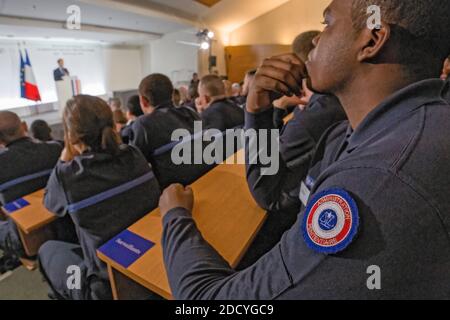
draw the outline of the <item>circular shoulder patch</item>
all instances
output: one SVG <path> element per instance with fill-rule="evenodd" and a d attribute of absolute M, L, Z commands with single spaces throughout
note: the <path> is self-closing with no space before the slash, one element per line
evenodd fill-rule
<path fill-rule="evenodd" d="M 339 189 L 329 189 L 318 194 L 311 199 L 307 206 L 301 227 L 304 239 L 309 247 L 315 251 L 327 254 L 335 254 L 344 250 L 350 245 L 357 233 L 359 225 L 359 217 L 357 205 L 354 200 L 345 190 Z"/>

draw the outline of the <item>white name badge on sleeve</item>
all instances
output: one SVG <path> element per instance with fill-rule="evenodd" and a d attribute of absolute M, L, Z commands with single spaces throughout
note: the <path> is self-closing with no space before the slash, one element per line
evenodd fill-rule
<path fill-rule="evenodd" d="M 300 192 L 299 197 L 303 205 L 306 207 L 308 203 L 308 200 L 310 196 L 310 189 L 306 186 L 305 182 L 302 181 L 300 189 Z"/>

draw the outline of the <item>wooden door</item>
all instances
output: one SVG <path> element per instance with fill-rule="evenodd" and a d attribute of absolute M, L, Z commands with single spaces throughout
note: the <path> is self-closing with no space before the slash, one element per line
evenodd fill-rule
<path fill-rule="evenodd" d="M 230 46 L 225 48 L 227 72 L 229 80 L 233 82 L 242 82 L 247 71 L 254 69 L 261 65 L 264 59 L 277 55 L 290 52 L 292 51 L 291 46 L 287 45 L 248 45 L 244 46 Z"/>

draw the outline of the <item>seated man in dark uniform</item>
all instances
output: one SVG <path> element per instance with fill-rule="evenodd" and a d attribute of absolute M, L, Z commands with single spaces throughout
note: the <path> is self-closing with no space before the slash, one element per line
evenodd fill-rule
<path fill-rule="evenodd" d="M 55 140 L 52 135 L 52 130 L 48 123 L 43 120 L 40 119 L 33 121 L 30 127 L 30 131 L 31 135 L 33 138 L 42 142 L 51 142 L 53 141 L 63 145 L 63 141 Z"/>
<path fill-rule="evenodd" d="M 184 107 L 176 108 L 172 102 L 173 85 L 167 76 L 160 74 L 153 74 L 143 79 L 139 87 L 140 101 L 144 115 L 137 119 L 133 125 L 133 136 L 131 144 L 139 148 L 146 158 L 148 162 L 152 164 L 153 169 L 162 189 L 163 189 L 172 183 L 177 182 L 187 185 L 191 183 L 204 173 L 205 168 L 201 165 L 177 165 L 173 163 L 170 149 L 164 152 L 158 152 L 163 147 L 173 143 L 172 138 L 173 132 L 178 129 L 186 129 L 190 134 L 194 135 L 194 122 L 197 121 L 201 124 L 201 120 L 199 116 L 195 111 Z"/>
<path fill-rule="evenodd" d="M 305 65 L 296 55 L 283 55 L 266 60 L 258 71 L 247 101 L 246 127 L 263 129 L 273 125 L 271 91 L 285 95 L 300 94 L 303 79 L 309 79 L 310 87 L 315 91 L 333 94 L 338 97 L 349 119 L 330 128 L 322 137 L 317 147 L 308 176 L 292 194 L 285 190 L 287 196 L 300 198 L 303 205 L 296 222 L 273 249 L 245 270 L 237 272 L 204 240 L 192 217 L 193 191 L 177 184 L 166 189 L 160 201 L 164 227 L 162 242 L 165 264 L 173 295 L 177 299 L 257 300 L 280 299 L 348 299 L 450 299 L 448 280 L 450 276 L 450 200 L 449 196 L 450 174 L 450 107 L 441 97 L 444 84 L 438 75 L 450 50 L 448 35 L 450 31 L 450 1 L 434 0 L 334 0 L 324 13 L 325 29 L 314 41 L 315 47 Z M 375 25 L 368 23 L 367 7 L 377 5 L 381 12 L 381 22 Z M 289 172 L 281 162 L 278 179 L 284 179 Z"/>
<path fill-rule="evenodd" d="M 7 111 L 0 111 L 0 143 L 3 147 L 0 151 L 0 206 L 3 206 L 20 198 L 34 192 L 44 188 L 47 182 L 48 178 L 60 155 L 63 147 L 58 143 L 54 142 L 39 142 L 27 137 L 25 129 L 18 116 L 14 113 Z M 15 225 L 11 220 L 0 222 L 0 248 L 4 253 L 3 263 L 26 256 Z"/>
<path fill-rule="evenodd" d="M 299 197 L 290 197 L 283 193 L 287 186 L 292 185 L 299 187 L 297 183 L 305 178 L 309 169 L 316 147 L 321 137 L 329 127 L 347 119 L 346 115 L 339 101 L 335 96 L 327 94 L 313 94 L 308 99 L 304 94 L 310 90 L 303 85 L 302 97 L 293 96 L 289 97 L 285 96 L 274 102 L 274 108 L 269 109 L 267 113 L 273 113 L 274 123 L 271 129 L 281 128 L 279 147 L 280 152 L 279 159 L 285 164 L 289 171 L 284 179 L 279 179 L 275 176 L 261 174 L 261 166 L 249 164 L 247 168 L 248 183 L 252 194 L 260 206 L 271 212 L 248 253 L 243 259 L 239 268 L 245 267 L 273 247 L 280 239 L 283 233 L 295 223 L 301 204 Z M 308 31 L 297 36 L 293 43 L 293 51 L 303 62 L 307 61 L 309 53 L 314 49 L 313 39 L 319 35 L 320 31 Z M 287 114 L 287 110 L 291 105 L 294 109 L 292 118 L 285 126 L 275 127 L 283 123 L 283 119 Z M 283 207 L 283 219 L 277 212 Z M 293 192 L 298 195 L 300 190 Z M 298 104 L 304 104 L 301 109 Z"/>
<path fill-rule="evenodd" d="M 274 108 L 270 108 L 267 113 L 273 112 L 274 117 L 280 117 L 277 123 L 282 123 L 283 117 L 287 115 L 286 110 L 290 105 L 294 106 L 293 117 L 286 125 L 277 128 L 281 128 L 280 139 L 280 155 L 281 159 L 291 171 L 290 179 L 281 181 L 271 176 L 262 176 L 258 166 L 248 165 L 248 178 L 250 188 L 257 202 L 264 208 L 268 210 L 276 210 L 281 206 L 279 202 L 287 198 L 280 192 L 283 188 L 277 183 L 289 184 L 289 180 L 298 181 L 304 179 L 307 173 L 316 147 L 322 135 L 329 127 L 347 119 L 346 115 L 339 101 L 335 96 L 328 94 L 314 94 L 306 101 L 303 93 L 309 89 L 305 87 L 302 91 L 302 97 L 293 96 L 289 97 L 285 96 L 274 103 L 278 103 Z M 317 31 L 311 31 L 300 34 L 293 43 L 294 52 L 302 62 L 306 62 L 309 54 L 314 48 L 313 39 L 321 34 Z M 297 197 L 294 206 L 297 211 L 300 204 Z M 295 104 L 305 103 L 304 109 Z M 276 129 L 273 125 L 270 129 Z M 283 207 L 286 208 L 286 202 Z"/>
<path fill-rule="evenodd" d="M 49 283 L 56 298 L 80 300 L 112 299 L 112 295 L 106 265 L 99 260 L 95 251 L 103 244 L 151 211 L 157 206 L 160 193 L 159 186 L 150 167 L 140 151 L 133 147 L 122 144 L 114 128 L 113 115 L 106 102 L 96 97 L 80 95 L 68 101 L 63 117 L 66 147 L 48 182 L 44 202 L 46 207 L 58 216 L 70 216 L 75 224 L 80 244 L 72 244 L 60 241 L 49 241 L 40 248 L 39 255 L 41 269 L 45 278 Z M 66 286 L 69 275 L 65 272 L 69 266 L 79 266 L 81 273 L 81 286 L 77 289 L 70 289 Z M 101 201 L 94 198 L 102 193 Z"/>
<path fill-rule="evenodd" d="M 237 101 L 237 104 L 242 107 L 245 108 L 245 106 L 250 87 L 251 83 L 253 80 L 255 76 L 257 70 L 256 69 L 252 69 L 252 70 L 247 71 L 245 76 L 244 79 L 242 87 L 241 95 Z"/>
<path fill-rule="evenodd" d="M 184 102 L 182 106 L 188 108 L 189 108 L 197 112 L 196 106 L 195 102 L 199 95 L 198 94 L 198 86 L 190 85 L 187 92 L 187 100 L 185 101 Z"/>
<path fill-rule="evenodd" d="M 199 87 L 199 96 L 197 105 L 197 109 L 201 109 L 201 117 L 203 121 L 204 129 L 217 129 L 223 132 L 228 129 L 232 129 L 236 127 L 244 125 L 244 111 L 233 102 L 227 98 L 224 84 L 220 77 L 213 75 L 207 75 L 200 80 Z"/>
<path fill-rule="evenodd" d="M 135 121 L 141 116 L 144 114 L 140 105 L 140 100 L 138 95 L 137 95 L 130 97 L 127 103 L 126 108 L 126 115 L 127 121 L 126 126 L 121 129 L 120 133 L 123 143 L 128 144 L 132 139 L 132 126 Z"/>

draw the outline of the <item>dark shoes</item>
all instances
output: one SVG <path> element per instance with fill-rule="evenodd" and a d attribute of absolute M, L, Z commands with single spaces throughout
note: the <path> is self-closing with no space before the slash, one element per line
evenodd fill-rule
<path fill-rule="evenodd" d="M 18 258 L 8 255 L 3 255 L 0 259 L 0 275 L 6 273 L 6 272 L 14 270 L 20 266 L 21 264 L 20 260 Z"/>

